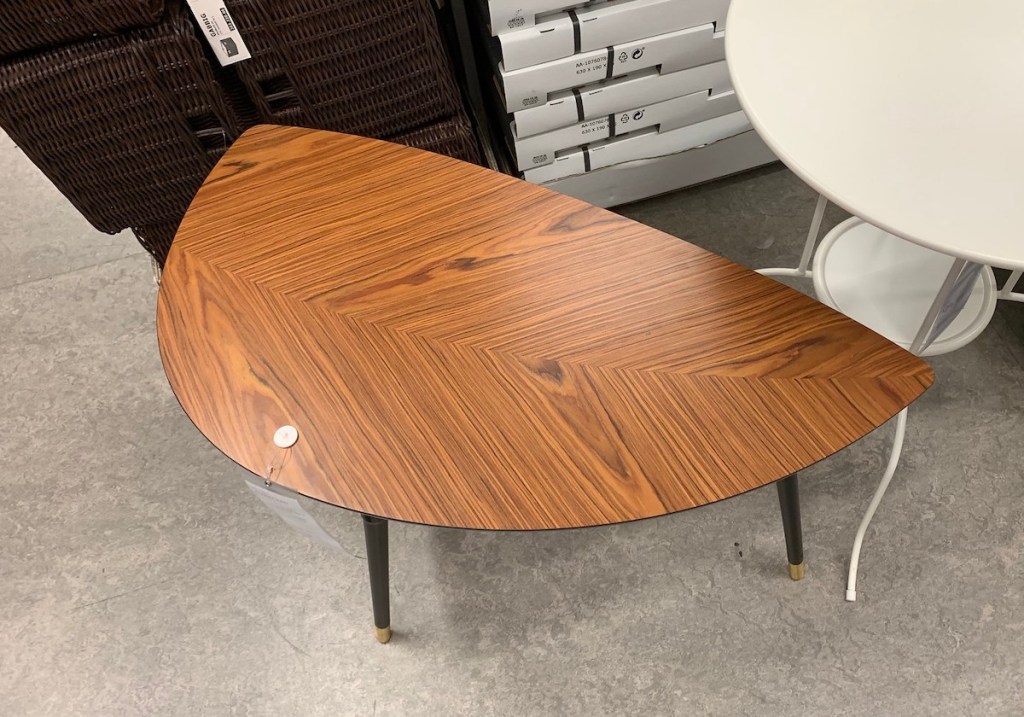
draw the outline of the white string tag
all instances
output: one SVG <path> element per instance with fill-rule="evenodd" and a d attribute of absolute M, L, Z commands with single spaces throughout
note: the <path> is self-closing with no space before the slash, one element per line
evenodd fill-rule
<path fill-rule="evenodd" d="M 341 547 L 334 537 L 325 531 L 310 514 L 303 509 L 296 498 L 289 495 L 287 491 L 279 486 L 273 485 L 269 487 L 252 480 L 246 479 L 247 486 L 260 501 L 293 529 L 321 546 L 334 550 L 341 551 Z"/>
<path fill-rule="evenodd" d="M 337 540 L 321 527 L 317 522 L 300 504 L 292 491 L 275 484 L 275 477 L 279 475 L 291 452 L 290 448 L 294 445 L 298 438 L 297 430 L 291 426 L 283 426 L 275 432 L 274 443 L 279 449 L 274 457 L 268 464 L 262 485 L 247 477 L 246 483 L 251 492 L 267 507 L 293 529 L 318 544 L 333 550 L 342 551 L 341 547 Z"/>

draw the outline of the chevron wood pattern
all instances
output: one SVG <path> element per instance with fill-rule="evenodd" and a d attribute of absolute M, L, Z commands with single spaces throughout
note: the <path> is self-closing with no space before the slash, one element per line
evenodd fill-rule
<path fill-rule="evenodd" d="M 274 481 L 321 501 L 381 517 L 436 525 L 491 529 L 551 529 L 605 524 L 667 514 L 734 496 L 798 471 L 865 436 L 921 394 L 934 379 L 927 364 L 872 332 L 800 293 L 669 235 L 533 185 L 456 160 L 384 142 L 322 131 L 263 126 L 250 130 L 229 150 L 200 190 L 180 228 L 165 268 L 158 303 L 159 346 L 170 385 L 195 425 L 224 453 L 259 476 L 275 465 Z M 301 436 L 293 448 L 277 449 L 271 438 L 281 424 L 293 424 Z"/>

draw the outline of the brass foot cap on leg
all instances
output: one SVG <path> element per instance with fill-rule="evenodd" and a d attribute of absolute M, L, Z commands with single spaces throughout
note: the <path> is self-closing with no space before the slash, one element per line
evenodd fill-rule
<path fill-rule="evenodd" d="M 390 626 L 381 628 L 375 626 L 375 636 L 378 642 L 382 644 L 388 643 L 391 638 L 392 634 Z"/>
<path fill-rule="evenodd" d="M 805 573 L 805 567 L 803 562 L 796 564 L 789 564 L 789 574 L 792 580 L 796 581 L 803 580 Z"/>

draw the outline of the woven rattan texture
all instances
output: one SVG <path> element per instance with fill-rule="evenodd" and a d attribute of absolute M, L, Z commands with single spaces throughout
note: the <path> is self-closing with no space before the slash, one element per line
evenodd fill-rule
<path fill-rule="evenodd" d="M 117 37 L 95 39 L 0 63 L 0 124 L 95 227 L 106 232 L 179 221 L 205 176 L 242 130 L 218 85 L 189 19 L 179 9 L 155 27 L 127 32 Z"/>
<path fill-rule="evenodd" d="M 180 3 L 173 1 L 159 25 L 0 61 L 0 124 L 94 226 L 111 234 L 129 227 L 162 266 L 181 218 L 208 172 L 241 131 L 258 122 L 301 125 L 384 138 L 479 163 L 477 143 L 464 111 L 428 0 L 391 0 L 384 2 L 293 0 L 232 0 L 231 9 L 254 58 L 227 68 L 211 66 L 201 37 Z"/>
<path fill-rule="evenodd" d="M 430 0 L 226 0 L 253 58 L 234 66 L 262 122 L 319 128 L 385 139 L 451 117 L 463 111 L 448 58 L 440 38 Z"/>
<path fill-rule="evenodd" d="M 460 115 L 433 125 L 394 137 L 390 141 L 424 149 L 479 164 L 480 158 L 476 140 L 472 129 L 464 114 Z"/>
<path fill-rule="evenodd" d="M 164 0 L 0 0 L 0 58 L 32 50 L 49 48 L 72 41 L 89 38 L 95 35 L 111 35 L 127 28 L 149 26 L 157 23 L 163 14 Z"/>

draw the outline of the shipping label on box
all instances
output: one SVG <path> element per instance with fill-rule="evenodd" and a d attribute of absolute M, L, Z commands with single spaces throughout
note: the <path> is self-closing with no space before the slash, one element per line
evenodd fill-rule
<path fill-rule="evenodd" d="M 582 173 L 546 183 L 545 187 L 599 207 L 612 207 L 674 191 L 772 162 L 777 159 L 752 129 L 739 134 L 686 150 L 656 157 L 629 161 L 595 171 Z"/>
<path fill-rule="evenodd" d="M 554 93 L 547 104 L 514 113 L 516 136 L 522 138 L 624 110 L 640 105 L 663 101 L 693 93 L 703 89 L 715 94 L 730 90 L 731 82 L 725 60 L 675 72 L 663 73 L 653 67 L 633 74 L 577 89 Z"/>
<path fill-rule="evenodd" d="M 649 159 L 677 153 L 708 145 L 750 131 L 751 127 L 744 113 L 739 111 L 666 132 L 651 128 L 607 140 L 568 152 L 558 157 L 554 163 L 524 171 L 523 178 L 533 183 L 542 184 L 636 160 Z"/>
<path fill-rule="evenodd" d="M 742 110 L 731 113 L 666 132 L 647 130 L 600 143 L 588 149 L 592 169 L 598 169 L 631 160 L 650 158 L 682 151 L 714 142 L 750 130 L 750 124 Z"/>
<path fill-rule="evenodd" d="M 513 71 L 507 71 L 500 62 L 496 62 L 498 78 L 507 111 L 513 112 L 547 103 L 553 93 L 591 84 L 648 68 L 658 67 L 661 73 L 668 73 L 724 59 L 724 33 L 716 32 L 713 23 L 664 34 Z"/>
<path fill-rule="evenodd" d="M 581 148 L 569 153 L 557 157 L 553 163 L 525 170 L 522 174 L 525 180 L 535 184 L 541 184 L 563 178 L 580 174 L 591 171 L 591 167 L 589 163 L 589 154 L 586 149 Z"/>
<path fill-rule="evenodd" d="M 518 169 L 523 170 L 533 167 L 552 163 L 555 159 L 557 151 L 610 137 L 612 133 L 612 120 L 606 116 L 548 133 L 539 134 L 520 140 L 512 138 L 510 145 L 516 158 Z"/>
<path fill-rule="evenodd" d="M 705 24 L 714 24 L 717 31 L 723 31 L 730 0 L 609 0 L 608 2 L 560 13 L 532 27 L 499 35 L 497 39 L 504 68 L 510 71 L 653 36 L 657 34 L 694 27 Z"/>
<path fill-rule="evenodd" d="M 552 163 L 559 151 L 649 127 L 658 127 L 664 132 L 740 109 L 734 93 L 730 91 L 714 97 L 709 97 L 707 90 L 696 93 L 626 110 L 553 131 L 516 140 L 514 126 L 511 144 L 519 170 Z"/>
<path fill-rule="evenodd" d="M 493 36 L 534 26 L 539 21 L 543 21 L 543 15 L 597 3 L 604 0 L 593 0 L 589 3 L 585 0 L 478 0 L 485 11 L 489 30 Z"/>

